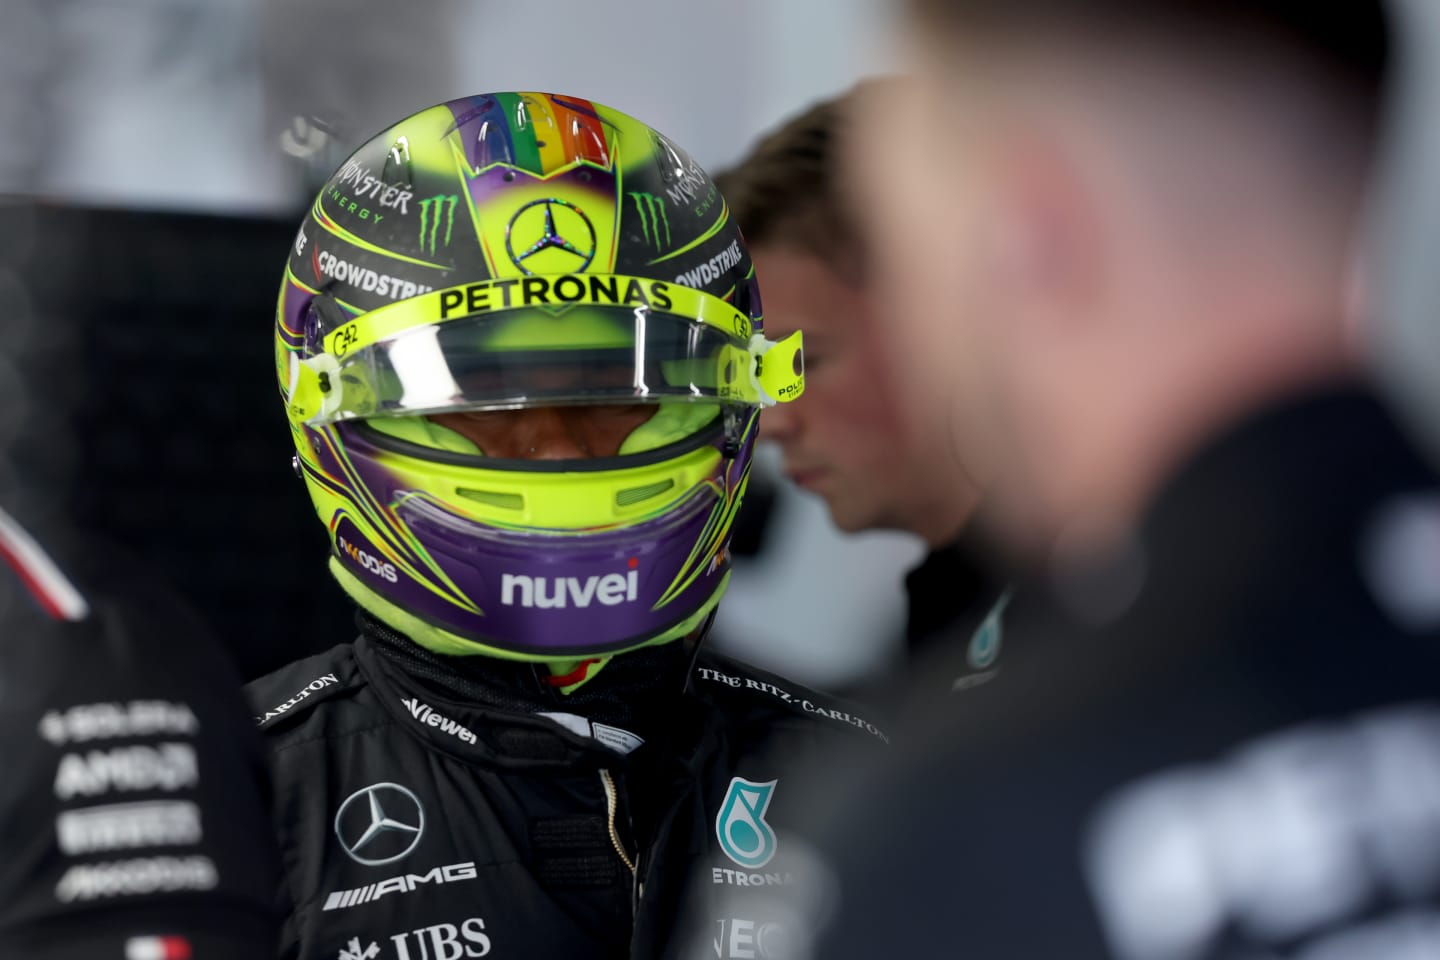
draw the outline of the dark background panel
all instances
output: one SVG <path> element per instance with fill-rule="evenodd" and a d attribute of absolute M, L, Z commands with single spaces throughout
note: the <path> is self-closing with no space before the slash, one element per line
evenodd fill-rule
<path fill-rule="evenodd" d="M 275 295 L 297 219 L 266 219 L 75 208 L 15 200 L 0 202 L 0 494 L 24 513 L 129 547 L 165 575 L 215 628 L 248 678 L 353 636 L 350 605 L 325 571 L 326 541 L 303 486 L 290 467 L 292 449 L 274 378 L 272 328 Z"/>

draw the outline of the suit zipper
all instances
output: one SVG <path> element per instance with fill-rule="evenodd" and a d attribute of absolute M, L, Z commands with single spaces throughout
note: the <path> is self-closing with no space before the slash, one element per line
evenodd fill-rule
<path fill-rule="evenodd" d="M 634 877 L 637 872 L 635 863 L 625 850 L 618 833 L 616 822 L 618 803 L 618 793 L 614 782 L 609 771 L 602 768 L 599 773 L 605 791 L 607 806 L 607 824 L 610 839 L 615 850 L 621 860 Z"/>

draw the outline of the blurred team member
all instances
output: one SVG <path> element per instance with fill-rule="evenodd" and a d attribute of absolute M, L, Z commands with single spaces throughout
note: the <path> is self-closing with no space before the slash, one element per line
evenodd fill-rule
<path fill-rule="evenodd" d="M 1032 551 L 1035 577 L 1019 588 L 1050 599 L 1009 626 L 1024 639 L 1001 687 L 978 689 L 897 766 L 860 777 L 859 799 L 833 834 L 844 898 L 820 956 L 1115 957 L 1130 960 L 1267 957 L 1387 960 L 1440 954 L 1440 488 L 1367 387 L 1348 288 L 1376 146 L 1389 35 L 1379 0 L 1329 5 L 1267 0 L 913 0 L 916 87 L 866 101 L 857 177 L 901 336 L 900 352 L 927 403 L 947 396 L 1012 539 Z"/>
<path fill-rule="evenodd" d="M 980 502 L 980 488 L 962 466 L 940 403 L 916 409 L 917 416 L 902 416 L 888 370 L 875 359 L 891 329 L 893 308 L 874 290 L 868 256 L 852 222 L 853 202 L 840 187 L 840 165 L 850 112 L 859 93 L 888 89 L 882 80 L 861 86 L 855 93 L 812 106 L 761 139 L 739 165 L 716 178 L 748 243 L 764 288 L 767 330 L 778 336 L 802 328 L 806 336 L 807 396 L 767 414 L 765 435 L 783 448 L 786 473 L 796 484 L 823 497 L 837 526 L 843 530 L 894 529 L 919 535 L 931 552 L 905 579 L 910 604 L 905 636 L 912 657 L 936 650 L 945 665 L 954 661 L 942 647 L 962 646 L 964 659 L 956 670 L 933 667 L 939 678 L 917 677 L 919 687 L 968 687 L 990 678 L 999 652 L 999 617 L 1005 582 L 977 524 L 970 522 Z"/>
<path fill-rule="evenodd" d="M 729 578 L 728 533 L 745 488 L 760 409 L 803 389 L 798 336 L 777 344 L 764 338 L 753 267 L 723 198 L 703 170 L 670 140 L 628 116 L 580 98 L 505 92 L 450 101 L 407 118 L 361 147 L 328 182 L 296 238 L 277 313 L 277 360 L 301 470 L 334 546 L 329 569 L 362 610 L 360 639 L 281 670 L 251 687 L 273 749 L 290 910 L 284 957 L 402 960 L 512 955 L 529 957 L 654 956 L 668 950 L 684 880 L 700 871 L 700 899 L 733 906 L 805 879 L 788 851 L 787 826 L 807 819 L 784 775 L 818 743 L 838 736 L 854 751 L 882 738 L 865 720 L 807 690 L 698 649 Z"/>
<path fill-rule="evenodd" d="M 31 534 L 0 510 L 0 754 L 5 761 L 0 800 L 0 956 L 8 958 L 155 960 L 249 959 L 273 955 L 280 925 L 271 896 L 280 874 L 269 816 L 269 794 L 259 742 L 245 715 L 238 676 L 209 643 L 205 630 L 178 611 L 176 600 L 136 571 L 134 564 L 88 540 L 82 545 L 60 543 L 64 570 Z"/>

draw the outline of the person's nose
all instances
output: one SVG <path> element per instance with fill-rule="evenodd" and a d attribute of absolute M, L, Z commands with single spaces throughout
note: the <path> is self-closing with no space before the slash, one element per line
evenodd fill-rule
<path fill-rule="evenodd" d="M 591 456 L 589 445 L 576 429 L 576 425 L 568 410 L 558 407 L 537 407 L 516 412 L 518 417 L 515 429 L 515 456 L 520 459 L 545 460 L 581 459 Z"/>

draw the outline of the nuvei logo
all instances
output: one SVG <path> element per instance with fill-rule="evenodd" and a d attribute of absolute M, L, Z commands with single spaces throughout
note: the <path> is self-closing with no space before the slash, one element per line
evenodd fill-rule
<path fill-rule="evenodd" d="M 608 607 L 635 601 L 638 597 L 638 559 L 631 557 L 628 562 L 629 572 L 590 576 L 583 579 L 576 577 L 560 577 L 552 578 L 513 574 L 503 574 L 501 584 L 501 604 L 508 606 L 519 605 L 526 608 L 556 609 L 568 607 L 585 608 L 596 602 Z"/>

